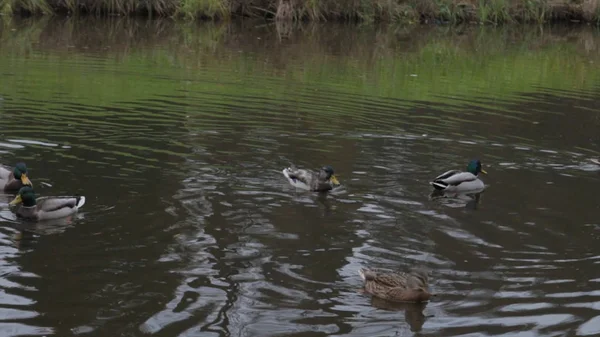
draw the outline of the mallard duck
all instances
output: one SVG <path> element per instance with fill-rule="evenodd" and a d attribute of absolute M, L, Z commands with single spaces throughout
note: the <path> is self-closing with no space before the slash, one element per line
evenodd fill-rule
<path fill-rule="evenodd" d="M 28 171 L 26 165 L 21 162 L 15 165 L 14 169 L 0 164 L 0 189 L 6 192 L 15 192 L 24 186 L 28 185 L 33 186 L 27 175 Z"/>
<path fill-rule="evenodd" d="M 411 269 L 408 273 L 375 268 L 360 268 L 359 273 L 364 282 L 364 288 L 366 292 L 376 297 L 386 300 L 398 302 L 424 302 L 429 301 L 430 297 L 435 296 L 427 290 L 428 286 L 428 273 L 424 269 L 418 268 Z"/>
<path fill-rule="evenodd" d="M 327 191 L 332 189 L 334 184 L 338 185 L 340 184 L 336 177 L 335 177 L 333 168 L 327 165 L 321 168 L 318 173 L 304 169 L 299 169 L 292 165 L 282 171 L 284 176 L 286 177 L 292 186 L 303 189 L 313 191 Z"/>
<path fill-rule="evenodd" d="M 481 173 L 488 174 L 482 167 L 480 160 L 475 159 L 470 161 L 467 167 L 467 171 L 465 172 L 458 170 L 450 170 L 436 177 L 430 184 L 436 189 L 451 192 L 464 192 L 484 189 L 485 187 L 484 183 L 479 179 L 478 174 Z"/>
<path fill-rule="evenodd" d="M 74 214 L 84 205 L 86 200 L 84 196 L 44 197 L 38 198 L 36 199 L 34 191 L 31 186 L 24 186 L 19 191 L 14 200 L 9 203 L 9 205 L 14 206 L 22 203 L 22 205 L 17 211 L 17 215 L 26 219 L 45 220 L 60 218 Z"/>

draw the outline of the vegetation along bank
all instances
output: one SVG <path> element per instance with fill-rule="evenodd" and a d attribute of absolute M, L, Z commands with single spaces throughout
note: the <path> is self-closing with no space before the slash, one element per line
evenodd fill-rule
<path fill-rule="evenodd" d="M 12 15 L 64 14 L 75 15 L 85 14 L 100 15 L 135 15 L 177 17 L 192 19 L 225 20 L 235 17 L 263 17 L 269 19 L 285 21 L 343 21 L 421 23 L 449 23 L 498 24 L 521 23 L 572 22 L 600 25 L 600 0 L 595 0 L 0 0 L 0 14 L 7 16 Z"/>

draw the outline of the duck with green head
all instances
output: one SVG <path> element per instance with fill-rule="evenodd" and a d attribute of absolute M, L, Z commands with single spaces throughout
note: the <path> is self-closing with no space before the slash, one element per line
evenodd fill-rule
<path fill-rule="evenodd" d="M 16 192 L 24 186 L 33 186 L 31 182 L 28 177 L 28 171 L 26 166 L 24 162 L 19 162 L 12 168 L 0 165 L 0 190 L 7 192 Z"/>
<path fill-rule="evenodd" d="M 481 160 L 475 159 L 469 162 L 466 172 L 458 170 L 449 170 L 436 177 L 430 184 L 437 190 L 441 190 L 449 192 L 456 192 L 458 193 L 482 190 L 485 188 L 485 184 L 479 178 L 479 173 L 488 174 L 482 167 Z"/>
<path fill-rule="evenodd" d="M 22 204 L 17 211 L 17 215 L 23 218 L 35 220 L 46 220 L 66 217 L 75 213 L 84 205 L 86 200 L 84 196 L 72 196 L 46 197 L 36 198 L 34 190 L 31 186 L 24 186 L 19 191 L 14 200 L 8 204 L 12 206 Z"/>
<path fill-rule="evenodd" d="M 340 184 L 335 175 L 332 167 L 328 165 L 324 166 L 317 172 L 296 168 L 293 164 L 289 167 L 284 169 L 282 172 L 292 186 L 302 189 L 322 192 L 327 191 L 332 189 L 334 185 L 338 185 Z"/>

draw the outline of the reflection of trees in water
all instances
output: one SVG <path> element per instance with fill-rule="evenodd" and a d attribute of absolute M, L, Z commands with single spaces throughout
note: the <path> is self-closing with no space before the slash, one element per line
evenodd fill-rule
<path fill-rule="evenodd" d="M 336 118 L 330 127 L 353 118 L 362 121 L 381 108 L 381 103 L 390 103 L 384 110 L 390 115 L 399 114 L 401 118 L 389 121 L 405 127 L 420 123 L 422 128 L 506 137 L 532 133 L 540 137 L 546 128 L 534 127 L 532 123 L 556 124 L 555 114 L 574 106 L 595 109 L 595 103 L 587 98 L 568 100 L 559 91 L 557 97 L 523 96 L 515 104 L 511 103 L 515 93 L 539 91 L 538 84 L 544 83 L 559 89 L 590 88 L 594 62 L 600 53 L 589 51 L 591 42 L 581 42 L 600 38 L 592 30 L 555 27 L 541 29 L 481 28 L 435 28 L 418 26 L 410 28 L 376 27 L 350 29 L 345 25 L 331 25 L 324 29 L 318 24 L 303 25 L 278 23 L 258 25 L 247 23 L 224 24 L 206 23 L 202 24 L 180 23 L 163 20 L 53 18 L 40 20 L 14 20 L 16 30 L 0 37 L 10 53 L 27 54 L 32 47 L 40 51 L 110 57 L 117 56 L 117 62 L 129 62 L 133 59 L 150 60 L 185 70 L 188 80 L 208 69 L 232 81 L 239 79 L 238 75 L 229 78 L 224 69 L 259 78 L 269 75 L 283 81 L 271 87 L 270 97 L 284 103 L 281 112 L 288 112 L 286 105 L 299 106 L 293 110 L 309 114 L 316 109 L 308 103 L 318 99 L 325 105 L 329 102 L 332 108 L 318 109 L 320 114 Z M 256 95 L 248 85 L 236 86 L 224 85 L 218 93 L 236 96 Z M 579 113 L 573 121 L 586 120 L 582 125 L 591 129 L 599 125 L 597 115 L 589 113 Z M 460 84 L 469 82 L 471 87 L 482 88 L 495 100 L 480 99 Z M 356 98 L 357 93 L 369 97 L 391 97 L 389 102 L 366 101 Z M 571 70 L 568 76 L 552 71 L 557 62 Z M 318 84 L 313 92 L 298 89 L 298 83 Z M 418 121 L 408 115 L 423 114 L 436 119 Z M 448 65 L 444 73 L 437 72 L 435 65 L 442 61 Z M 344 90 L 327 91 L 329 83 L 344 86 Z M 193 91 L 201 91 L 207 88 L 191 84 L 187 88 Z M 564 50 L 572 50 L 574 45 L 578 52 L 565 58 Z M 142 50 L 160 50 L 160 53 L 144 54 Z M 409 72 L 419 72 L 417 79 L 409 76 Z M 141 89 L 134 94 L 144 95 L 148 92 Z M 422 77 L 433 79 L 425 82 L 416 80 Z M 160 93 L 175 89 L 167 86 Z M 356 100 L 352 106 L 345 106 L 352 99 Z M 500 63 L 514 66 L 499 68 Z M 560 43 L 562 48 L 548 48 Z M 300 93 L 311 97 L 302 100 Z"/>
<path fill-rule="evenodd" d="M 520 27 L 463 27 L 389 26 L 367 26 L 355 29 L 348 25 L 299 24 L 279 21 L 272 24 L 257 24 L 251 20 L 226 24 L 209 22 L 199 23 L 164 20 L 143 20 L 132 18 L 98 18 L 92 17 L 78 18 L 45 17 L 33 19 L 13 19 L 10 24 L 17 30 L 5 29 L 0 32 L 3 44 L 19 41 L 22 45 L 35 42 L 37 47 L 46 50 L 69 50 L 69 52 L 118 54 L 124 56 L 142 49 L 168 49 L 181 56 L 179 60 L 191 61 L 199 57 L 205 58 L 210 55 L 189 53 L 202 50 L 220 54 L 228 49 L 264 54 L 267 58 L 267 64 L 280 62 L 268 62 L 272 56 L 281 59 L 310 58 L 320 55 L 343 55 L 349 59 L 372 64 L 376 59 L 395 55 L 399 52 L 417 55 L 435 45 L 441 54 L 450 56 L 457 53 L 463 53 L 465 58 L 473 58 L 482 53 L 491 55 L 513 48 L 518 49 L 524 46 L 528 49 L 539 50 L 560 43 L 576 46 L 580 55 L 594 56 L 599 47 L 598 36 L 591 27 L 577 27 L 557 26 L 527 29 Z"/>

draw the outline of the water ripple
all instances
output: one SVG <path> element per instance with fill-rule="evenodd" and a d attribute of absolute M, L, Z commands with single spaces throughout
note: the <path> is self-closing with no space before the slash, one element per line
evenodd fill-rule
<path fill-rule="evenodd" d="M 158 22 L 125 24 L 127 29 L 68 21 L 40 30 L 33 46 L 10 37 L 25 33 L 27 25 L 1 32 L 0 64 L 4 81 L 0 103 L 0 152 L 3 165 L 26 160 L 39 195 L 84 193 L 90 197 L 84 213 L 64 224 L 24 227 L 9 209 L 2 207 L 0 225 L 0 335 L 128 335 L 151 334 L 164 336 L 391 335 L 455 336 L 460 335 L 554 336 L 598 334 L 598 251 L 597 183 L 599 167 L 588 159 L 598 157 L 597 88 L 588 88 L 597 71 L 586 63 L 592 54 L 569 53 L 577 44 L 536 32 L 528 43 L 518 44 L 515 35 L 480 30 L 428 35 L 365 28 L 353 33 L 333 27 L 328 33 L 280 40 L 265 25 L 223 28 L 212 26 L 175 26 Z M 431 270 L 431 290 L 439 295 L 431 303 L 417 305 L 388 303 L 360 292 L 359 267 L 372 266 L 405 270 L 418 264 Z M 481 195 L 432 195 L 429 180 L 448 169 L 463 169 L 471 157 L 479 157 L 488 173 L 480 178 L 488 185 Z M 343 185 L 326 194 L 297 191 L 280 174 L 290 163 L 311 169 L 330 163 Z M 555 76 L 557 64 L 574 71 Z"/>

